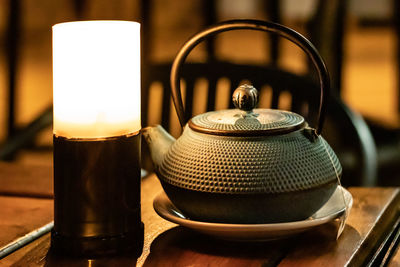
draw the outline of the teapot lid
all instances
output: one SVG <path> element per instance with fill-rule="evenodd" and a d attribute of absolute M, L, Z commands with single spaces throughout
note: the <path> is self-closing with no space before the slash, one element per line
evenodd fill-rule
<path fill-rule="evenodd" d="M 273 109 L 254 109 L 258 101 L 258 92 L 253 86 L 247 85 L 242 85 L 235 90 L 232 97 L 233 103 L 239 109 L 233 109 L 209 112 L 195 116 L 189 122 L 189 127 L 196 131 L 209 134 L 231 136 L 261 136 L 283 134 L 291 132 L 304 127 L 305 123 L 304 117 L 292 112 Z"/>

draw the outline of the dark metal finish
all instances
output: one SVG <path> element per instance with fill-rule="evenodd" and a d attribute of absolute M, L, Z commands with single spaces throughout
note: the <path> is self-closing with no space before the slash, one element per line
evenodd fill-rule
<path fill-rule="evenodd" d="M 205 192 L 196 190 L 184 189 L 164 181 L 160 181 L 164 190 L 173 204 L 189 218 L 196 220 L 207 222 L 226 223 L 257 224 L 300 221 L 309 217 L 325 204 L 337 187 L 337 182 L 331 181 L 316 188 L 285 193 L 268 193 L 238 194 L 234 195 Z"/>
<path fill-rule="evenodd" d="M 244 137 L 249 136 L 272 136 L 280 134 L 285 134 L 304 128 L 307 124 L 302 116 L 298 115 L 298 114 L 286 111 L 269 109 L 255 109 L 251 111 L 242 111 L 235 109 L 228 110 L 214 111 L 198 115 L 192 118 L 188 123 L 189 127 L 193 130 L 207 134 L 223 136 L 240 136 Z"/>
<path fill-rule="evenodd" d="M 164 132 L 154 126 L 152 131 L 148 131 L 143 135 L 150 135 L 145 138 L 149 143 L 158 174 L 161 180 L 182 188 L 191 190 L 221 194 L 225 194 L 286 193 L 316 188 L 329 182 L 337 182 L 337 176 L 341 176 L 342 170 L 340 163 L 334 152 L 321 135 L 315 140 L 311 140 L 308 130 L 301 130 L 275 136 L 255 137 L 240 137 L 209 135 L 197 132 L 187 126 L 179 139 L 175 142 Z"/>
<path fill-rule="evenodd" d="M 70 255 L 93 255 L 114 254 L 128 252 L 135 253 L 138 257 L 141 253 L 143 242 L 143 226 L 141 222 L 140 205 L 140 146 L 141 134 L 129 136 L 112 137 L 98 140 L 70 139 L 54 136 L 54 229 L 52 233 L 52 248 L 56 253 Z"/>
<path fill-rule="evenodd" d="M 233 92 L 232 99 L 233 104 L 238 109 L 234 110 L 226 110 L 210 112 L 198 115 L 190 120 L 188 124 L 190 128 L 196 131 L 208 134 L 213 134 L 223 136 L 271 136 L 281 134 L 286 134 L 302 128 L 306 125 L 304 118 L 298 114 L 285 111 L 266 109 L 255 109 L 258 102 L 258 93 L 257 89 L 250 85 L 245 84 L 240 86 Z"/>
<path fill-rule="evenodd" d="M 321 136 L 316 136 L 315 140 L 310 140 L 310 133 L 304 129 L 285 134 L 280 133 L 276 136 L 254 137 L 248 137 L 220 136 L 213 133 L 209 135 L 195 131 L 189 127 L 185 127 L 183 134 L 176 142 L 158 128 L 148 128 L 144 134 L 151 148 L 152 157 L 155 163 L 157 174 L 167 195 L 177 208 L 192 218 L 203 221 L 239 223 L 261 223 L 300 220 L 308 217 L 325 203 L 333 192 L 342 173 L 342 168 L 334 152 Z"/>
<path fill-rule="evenodd" d="M 236 89 L 233 94 L 232 96 L 232 100 L 235 107 L 242 110 L 246 111 L 250 111 L 257 107 L 258 101 L 258 92 L 256 88 L 250 85 L 244 84 Z"/>
<path fill-rule="evenodd" d="M 194 130 L 201 133 L 210 134 L 218 136 L 246 137 L 246 136 L 250 137 L 261 136 L 273 136 L 285 134 L 298 130 L 299 130 L 305 127 L 306 123 L 305 121 L 300 124 L 299 124 L 282 129 L 280 128 L 276 129 L 256 130 L 258 131 L 250 130 L 240 130 L 232 131 L 213 129 L 202 127 L 196 124 L 191 120 L 188 123 L 189 127 Z"/>
<path fill-rule="evenodd" d="M 185 117 L 185 113 L 182 100 L 180 88 L 180 69 L 186 58 L 191 51 L 195 47 L 204 40 L 219 33 L 234 30 L 244 29 L 264 31 L 276 33 L 298 45 L 311 59 L 315 66 L 319 76 L 321 93 L 318 119 L 318 123 L 316 129 L 317 134 L 321 133 L 326 112 L 330 89 L 330 80 L 328 72 L 324 62 L 313 45 L 301 34 L 289 28 L 282 25 L 270 22 L 255 20 L 232 20 L 217 24 L 195 35 L 187 41 L 177 54 L 172 66 L 170 80 L 173 99 L 180 123 L 182 127 L 186 124 L 187 120 Z"/>

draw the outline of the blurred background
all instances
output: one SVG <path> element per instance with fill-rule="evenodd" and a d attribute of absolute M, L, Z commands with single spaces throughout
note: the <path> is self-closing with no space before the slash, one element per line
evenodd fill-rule
<path fill-rule="evenodd" d="M 296 30 L 308 37 L 320 51 L 330 70 L 334 94 L 358 116 L 367 127 L 361 131 L 361 136 L 366 132 L 374 139 L 360 150 L 372 148 L 375 157 L 377 172 L 376 182 L 369 184 L 390 185 L 400 184 L 399 89 L 399 19 L 400 7 L 396 0 L 334 0 L 330 1 L 316 0 L 188 0 L 184 1 L 166 0 L 0 0 L 0 126 L 0 159 L 16 161 L 28 164 L 52 165 L 52 151 L 51 110 L 52 96 L 51 26 L 57 23 L 76 20 L 134 20 L 142 23 L 142 47 L 143 95 L 152 100 L 151 111 L 144 110 L 143 127 L 152 124 L 161 123 L 163 94 L 160 83 L 151 83 L 158 78 L 150 66 L 169 65 L 180 48 L 188 38 L 208 25 L 223 20 L 239 18 L 259 19 L 279 22 Z M 302 51 L 289 42 L 261 32 L 238 31 L 221 34 L 210 44 L 202 45 L 195 49 L 187 61 L 194 62 L 205 62 L 211 58 L 238 63 L 260 65 L 269 64 L 299 75 L 309 75 L 310 65 Z M 201 98 L 202 93 L 194 93 L 193 114 L 201 113 L 206 100 Z M 180 131 L 175 113 L 171 110 L 171 121 L 168 126 L 174 136 L 178 136 Z M 216 108 L 227 108 L 222 104 L 217 101 Z M 338 128 L 345 137 L 346 129 Z M 223 96 L 223 102 L 231 97 Z M 285 100 L 280 105 L 285 109 Z"/>

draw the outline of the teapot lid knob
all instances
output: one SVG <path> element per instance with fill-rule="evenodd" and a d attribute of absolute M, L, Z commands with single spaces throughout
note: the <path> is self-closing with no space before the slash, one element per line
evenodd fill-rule
<path fill-rule="evenodd" d="M 232 99 L 234 106 L 239 109 L 245 111 L 250 111 L 255 108 L 258 102 L 258 92 L 256 88 L 251 85 L 245 84 L 244 84 L 240 86 L 233 92 Z"/>

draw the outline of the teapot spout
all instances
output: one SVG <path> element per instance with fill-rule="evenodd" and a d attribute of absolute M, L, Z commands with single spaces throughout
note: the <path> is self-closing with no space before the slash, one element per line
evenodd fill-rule
<path fill-rule="evenodd" d="M 157 125 L 153 127 L 152 126 L 143 128 L 142 130 L 142 134 L 149 148 L 151 158 L 155 167 L 155 169 L 157 172 L 169 148 L 176 140 L 176 139 L 169 134 L 161 125 Z"/>

